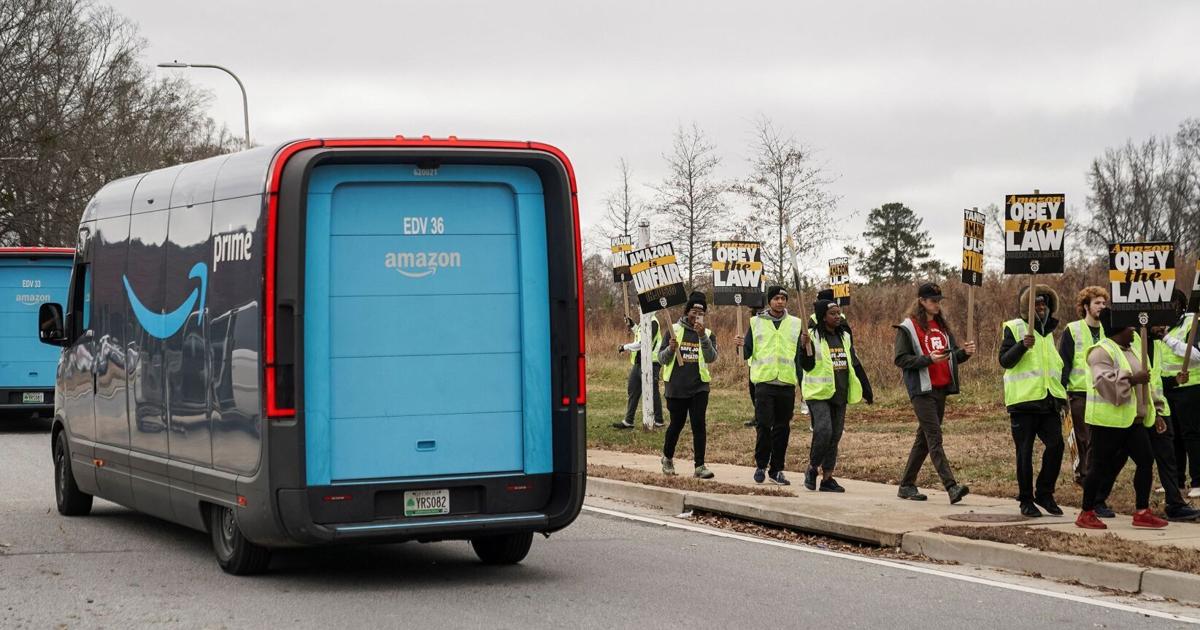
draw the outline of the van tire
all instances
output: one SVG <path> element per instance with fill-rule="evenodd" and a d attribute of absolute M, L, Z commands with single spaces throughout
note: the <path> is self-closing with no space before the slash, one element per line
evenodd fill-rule
<path fill-rule="evenodd" d="M 73 476 L 71 461 L 65 430 L 61 430 L 55 435 L 54 442 L 53 455 L 55 471 L 55 484 L 56 506 L 59 513 L 65 516 L 84 516 L 89 514 L 93 503 L 93 497 L 80 490 Z"/>
<path fill-rule="evenodd" d="M 270 559 L 270 550 L 251 542 L 245 538 L 237 524 L 236 517 L 232 509 L 217 505 L 210 505 L 208 510 L 210 535 L 219 566 L 226 572 L 235 575 L 251 575 L 263 573 L 268 567 Z"/>
<path fill-rule="evenodd" d="M 482 537 L 471 539 L 471 544 L 476 554 L 484 564 L 495 565 L 515 564 L 521 562 L 526 556 L 530 550 L 533 538 L 533 532 L 525 532 L 503 535 Z"/>

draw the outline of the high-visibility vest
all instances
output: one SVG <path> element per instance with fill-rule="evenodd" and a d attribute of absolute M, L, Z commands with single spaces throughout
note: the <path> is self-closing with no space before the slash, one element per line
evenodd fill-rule
<path fill-rule="evenodd" d="M 1168 347 L 1164 347 L 1165 351 L 1160 361 L 1163 375 L 1167 377 L 1176 377 L 1182 370 L 1184 356 L 1177 354 Z M 1196 314 L 1187 314 L 1179 325 L 1169 331 L 1168 337 L 1178 340 L 1182 344 L 1186 346 L 1188 339 L 1191 323 Z M 1187 383 L 1179 384 L 1179 388 L 1190 387 L 1200 385 L 1200 362 L 1192 361 L 1189 366 Z"/>
<path fill-rule="evenodd" d="M 1163 359 L 1171 354 L 1169 347 L 1161 340 L 1154 340 L 1154 356 L 1150 360 L 1151 391 L 1155 405 L 1162 405 L 1162 415 L 1170 417 L 1172 413 L 1169 403 L 1165 396 L 1165 390 L 1163 382 L 1163 372 L 1162 367 Z"/>
<path fill-rule="evenodd" d="M 813 346 L 816 353 L 813 369 L 805 373 L 802 386 L 802 393 L 805 400 L 828 400 L 832 398 L 836 391 L 835 373 L 831 350 L 827 340 L 823 335 L 818 335 L 820 343 Z M 848 404 L 855 404 L 862 401 L 862 385 L 851 364 L 851 337 L 847 332 L 841 332 L 842 346 L 845 352 L 849 376 L 849 390 L 847 400 Z"/>
<path fill-rule="evenodd" d="M 750 328 L 753 339 L 753 352 L 748 361 L 750 368 L 750 378 L 752 383 L 763 383 L 778 381 L 794 386 L 799 383 L 795 365 L 795 359 L 803 324 L 796 316 L 786 315 L 777 329 L 769 317 L 753 316 L 750 321 Z"/>
<path fill-rule="evenodd" d="M 1061 376 L 1064 363 L 1054 346 L 1052 335 L 1042 335 L 1034 331 L 1035 342 L 1033 348 L 1028 348 L 1018 363 L 1011 368 L 1006 369 L 1003 377 L 1005 401 L 1006 407 L 1026 402 L 1039 401 L 1049 395 L 1066 400 L 1066 389 L 1061 382 Z M 1014 318 L 1003 325 L 1010 331 L 1017 343 L 1022 343 L 1028 327 L 1024 320 Z"/>
<path fill-rule="evenodd" d="M 711 381 L 711 376 L 706 363 L 702 349 L 698 353 L 698 364 L 701 381 L 707 383 Z M 670 381 L 676 362 L 678 352 L 672 354 L 670 358 L 663 367 L 662 372 L 662 379 L 664 383 Z M 672 326 L 675 335 L 675 339 L 682 343 L 685 330 L 681 324 L 676 323 Z M 711 331 L 706 328 L 704 332 L 704 337 L 710 337 Z"/>
<path fill-rule="evenodd" d="M 661 326 L 656 334 L 655 334 L 651 348 L 652 362 L 656 364 L 659 363 L 659 358 L 656 350 L 661 346 L 662 336 Z M 634 339 L 634 343 L 640 343 L 641 326 L 636 324 L 633 328 Z M 631 365 L 636 364 L 637 354 L 641 350 L 636 350 L 630 354 L 630 361 Z"/>
<path fill-rule="evenodd" d="M 1086 392 L 1088 388 L 1087 377 L 1087 354 L 1098 341 L 1094 341 L 1090 330 L 1084 319 L 1079 319 L 1068 325 L 1067 329 L 1073 340 L 1074 346 L 1074 353 L 1071 370 L 1066 388 L 1068 392 Z M 1100 339 L 1106 338 L 1105 332 L 1102 324 L 1100 330 Z"/>
<path fill-rule="evenodd" d="M 1088 385 L 1085 416 L 1085 423 L 1100 426 L 1119 428 L 1125 428 L 1133 425 L 1137 415 L 1137 393 L 1131 391 L 1130 399 L 1122 404 L 1116 406 L 1100 396 L 1097 392 L 1089 364 L 1088 371 Z M 1094 347 L 1092 352 L 1106 351 L 1121 370 L 1132 372 L 1131 366 L 1123 351 L 1110 338 L 1105 338 Z M 1143 423 L 1147 428 L 1155 424 L 1155 412 L 1152 405 Z"/>

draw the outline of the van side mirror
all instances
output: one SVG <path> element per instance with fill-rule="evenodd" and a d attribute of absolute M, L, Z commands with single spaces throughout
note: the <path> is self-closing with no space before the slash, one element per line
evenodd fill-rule
<path fill-rule="evenodd" d="M 66 347 L 67 343 L 62 305 L 55 303 L 42 303 L 39 308 L 39 327 L 38 332 L 40 341 L 46 344 Z"/>

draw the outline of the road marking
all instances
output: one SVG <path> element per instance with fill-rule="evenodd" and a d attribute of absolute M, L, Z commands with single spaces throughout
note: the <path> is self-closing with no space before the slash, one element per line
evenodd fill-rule
<path fill-rule="evenodd" d="M 1142 615 L 1199 625 L 1200 619 L 1123 604 L 1014 584 L 901 563 L 800 545 L 668 521 L 662 519 L 632 514 L 588 505 L 583 505 L 584 510 L 604 515 L 703 534 L 747 542 L 772 546 L 813 554 L 843 559 L 988 586 L 1064 600 Z"/>

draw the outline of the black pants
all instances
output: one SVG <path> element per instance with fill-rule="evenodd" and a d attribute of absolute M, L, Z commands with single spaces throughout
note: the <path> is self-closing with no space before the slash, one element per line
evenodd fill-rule
<path fill-rule="evenodd" d="M 808 405 L 813 432 L 810 451 L 809 468 L 821 467 L 823 473 L 827 475 L 832 473 L 836 466 L 839 444 L 844 430 L 847 405 L 834 403 L 828 400 L 808 400 Z"/>
<path fill-rule="evenodd" d="M 943 447 L 942 425 L 944 418 L 946 398 L 945 390 L 934 390 L 928 393 L 913 397 L 911 401 L 918 423 L 916 435 L 900 485 L 905 486 L 916 486 L 918 475 L 927 456 L 931 460 L 945 488 L 949 489 L 956 484 L 952 469 Z"/>
<path fill-rule="evenodd" d="M 1187 478 L 1190 477 L 1190 487 L 1200 487 L 1200 384 L 1186 387 L 1174 388 L 1166 393 L 1173 415 L 1175 435 L 1175 448 L 1179 487 L 1188 487 Z"/>
<path fill-rule="evenodd" d="M 633 364 L 630 371 L 627 384 L 627 406 L 624 420 L 625 424 L 634 424 L 634 418 L 639 405 L 642 393 L 641 367 L 640 361 Z M 653 395 L 653 401 L 654 423 L 663 424 L 663 417 L 662 402 L 659 387 L 661 365 L 653 362 L 652 381 L 654 390 Z"/>
<path fill-rule="evenodd" d="M 1091 435 L 1091 455 L 1090 466 L 1084 484 L 1082 510 L 1089 511 L 1102 501 L 1104 490 L 1110 490 L 1127 459 L 1132 458 L 1136 467 L 1134 481 L 1136 508 L 1140 510 L 1148 508 L 1153 475 L 1152 469 L 1154 457 L 1148 430 L 1136 421 L 1131 427 L 1118 428 L 1093 425 L 1089 427 Z"/>
<path fill-rule="evenodd" d="M 1089 426 L 1085 423 L 1086 405 L 1086 393 L 1072 392 L 1069 395 L 1069 406 L 1072 422 L 1073 432 L 1079 463 L 1074 468 L 1074 475 L 1077 480 L 1081 480 L 1085 477 L 1088 466 L 1088 459 L 1090 439 Z"/>
<path fill-rule="evenodd" d="M 706 436 L 706 411 L 710 392 L 700 392 L 689 398 L 667 398 L 667 406 L 670 417 L 670 422 L 666 431 L 663 453 L 666 458 L 673 460 L 677 443 L 686 420 L 690 418 L 693 437 L 694 463 L 697 467 L 705 464 Z"/>
<path fill-rule="evenodd" d="M 757 468 L 766 468 L 771 476 L 784 469 L 784 461 L 790 433 L 790 424 L 795 409 L 796 387 L 759 384 L 755 388 L 755 403 L 756 435 L 755 460 Z"/>
<path fill-rule="evenodd" d="M 749 398 L 753 406 L 755 399 L 755 383 L 748 377 L 748 386 Z"/>
<path fill-rule="evenodd" d="M 1174 418 L 1167 416 L 1161 416 L 1167 428 L 1165 432 L 1159 433 L 1153 429 L 1148 430 L 1160 480 L 1165 494 L 1167 508 L 1175 508 L 1182 507 L 1187 504 L 1182 495 L 1178 481 L 1179 474 L 1176 464 Z"/>
<path fill-rule="evenodd" d="M 1036 497 L 1053 497 L 1056 484 L 1061 468 L 1064 449 L 1061 418 L 1057 413 L 1042 413 L 1036 414 L 1014 413 L 1010 415 L 1011 430 L 1016 451 L 1016 473 L 1019 491 L 1017 499 L 1022 502 L 1032 501 Z M 1044 450 L 1035 490 L 1033 475 L 1033 455 L 1035 439 L 1040 439 L 1044 446 Z"/>

